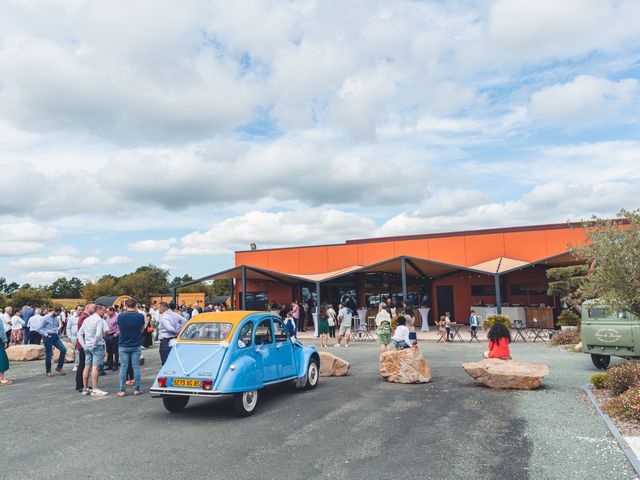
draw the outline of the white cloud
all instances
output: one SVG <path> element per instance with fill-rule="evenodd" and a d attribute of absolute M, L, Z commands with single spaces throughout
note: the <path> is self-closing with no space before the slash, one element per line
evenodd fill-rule
<path fill-rule="evenodd" d="M 103 263 L 106 265 L 127 265 L 132 264 L 133 260 L 126 256 L 114 256 L 109 258 Z"/>
<path fill-rule="evenodd" d="M 74 247 L 74 246 L 68 245 L 67 246 L 63 246 L 55 249 L 53 253 L 56 255 L 75 255 L 79 253 L 77 248 Z"/>
<path fill-rule="evenodd" d="M 177 242 L 177 238 L 168 238 L 170 239 L 156 240 L 144 240 L 133 242 L 128 245 L 128 250 L 136 252 L 157 252 L 164 251 L 168 249 Z"/>
<path fill-rule="evenodd" d="M 289 212 L 269 212 L 255 211 L 221 221 L 205 231 L 197 231 L 180 238 L 180 244 L 167 251 L 167 258 L 195 255 L 216 255 L 228 253 L 234 250 L 248 249 L 251 242 L 262 248 L 277 246 L 303 244 L 320 244 L 343 240 L 350 237 L 368 235 L 373 229 L 374 223 L 371 219 L 355 214 L 332 209 L 309 209 Z"/>
<path fill-rule="evenodd" d="M 545 125 L 557 125 L 571 129 L 586 126 L 608 124 L 622 121 L 637 120 L 636 112 L 640 106 L 640 83 L 637 79 L 629 78 L 616 81 L 584 75 L 580 75 L 570 82 L 551 86 L 534 93 L 531 98 L 531 114 L 533 119 Z"/>
<path fill-rule="evenodd" d="M 13 241 L 6 241 L 0 240 L 0 257 L 6 257 L 19 256 L 41 252 L 45 247 L 43 243 L 35 242 Z"/>
<path fill-rule="evenodd" d="M 100 263 L 100 259 L 92 256 L 81 258 L 74 257 L 67 255 L 52 255 L 47 257 L 30 257 L 24 258 L 10 262 L 11 267 L 23 270 L 46 271 L 66 271 L 81 270 L 87 267 L 94 266 Z"/>

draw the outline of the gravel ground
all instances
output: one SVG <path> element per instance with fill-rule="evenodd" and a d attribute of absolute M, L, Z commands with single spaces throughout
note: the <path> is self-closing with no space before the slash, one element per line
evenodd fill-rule
<path fill-rule="evenodd" d="M 486 344 L 435 344 L 431 341 L 420 343 L 434 372 L 434 382 L 424 385 L 396 385 L 381 381 L 377 369 L 377 347 L 372 343 L 330 350 L 353 362 L 349 377 L 323 379 L 316 390 L 299 394 L 282 385 L 265 391 L 259 411 L 247 420 L 234 418 L 227 399 L 195 399 L 182 414 L 168 414 L 160 401 L 149 396 L 118 398 L 114 395 L 116 379 L 112 373 L 103 378 L 101 386 L 113 393 L 105 398 L 82 397 L 73 390 L 72 376 L 45 378 L 43 362 L 13 363 L 8 377 L 17 381 L 12 387 L 0 387 L 2 404 L 11 406 L 4 418 L 3 457 L 0 478 L 35 479 L 62 476 L 69 478 L 214 478 L 237 479 L 253 478 L 384 479 L 399 476 L 409 479 L 471 478 L 476 479 L 577 479 L 594 478 L 621 479 L 636 478 L 633 470 L 589 402 L 582 401 L 580 388 L 595 371 L 587 355 L 566 353 L 542 344 L 513 344 L 511 353 L 520 360 L 549 363 L 551 371 L 540 390 L 527 392 L 496 391 L 480 387 L 459 367 L 462 362 L 478 359 Z M 157 349 L 146 350 L 147 363 L 143 368 L 143 387 L 148 388 L 159 366 Z"/>

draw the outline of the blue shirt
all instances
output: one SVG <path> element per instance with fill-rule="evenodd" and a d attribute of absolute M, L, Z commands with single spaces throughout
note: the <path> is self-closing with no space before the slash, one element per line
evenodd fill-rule
<path fill-rule="evenodd" d="M 58 317 L 55 317 L 50 313 L 43 317 L 42 323 L 38 329 L 37 332 L 44 336 L 55 334 L 58 334 Z"/>
<path fill-rule="evenodd" d="M 35 310 L 31 307 L 27 307 L 20 313 L 20 317 L 24 320 L 24 327 L 22 328 L 27 328 L 29 319 L 35 314 Z"/>
<path fill-rule="evenodd" d="M 145 318 L 143 314 L 136 312 L 131 312 L 127 311 L 118 315 L 117 323 L 120 334 L 119 337 L 119 347 L 129 348 L 133 348 L 141 346 L 142 334 L 142 329 L 145 323 Z"/>

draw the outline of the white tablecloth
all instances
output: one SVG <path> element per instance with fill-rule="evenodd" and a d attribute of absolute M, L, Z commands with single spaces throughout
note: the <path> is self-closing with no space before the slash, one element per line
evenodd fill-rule
<path fill-rule="evenodd" d="M 312 313 L 313 320 L 314 324 L 314 337 L 319 337 L 318 326 L 318 314 L 316 313 Z"/>
<path fill-rule="evenodd" d="M 419 308 L 418 310 L 420 313 L 422 320 L 422 322 L 421 331 L 425 332 L 429 332 L 428 317 L 430 309 L 431 308 Z"/>

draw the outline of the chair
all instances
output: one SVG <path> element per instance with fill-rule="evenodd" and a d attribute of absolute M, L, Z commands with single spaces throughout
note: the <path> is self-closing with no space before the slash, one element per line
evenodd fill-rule
<path fill-rule="evenodd" d="M 367 319 L 364 317 L 360 318 L 358 315 L 353 318 L 357 318 L 357 329 L 352 331 L 352 340 L 359 341 L 373 341 L 374 339 L 372 333 L 367 324 Z"/>

